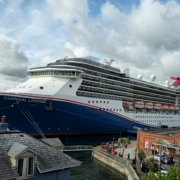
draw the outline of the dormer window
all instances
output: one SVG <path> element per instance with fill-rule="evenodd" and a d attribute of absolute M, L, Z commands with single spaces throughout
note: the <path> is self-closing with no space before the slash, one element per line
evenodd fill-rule
<path fill-rule="evenodd" d="M 38 153 L 31 149 L 27 146 L 17 142 L 15 142 L 11 147 L 8 152 L 8 155 L 12 164 L 12 167 L 16 167 L 19 175 L 20 176 L 16 179 L 25 179 L 32 178 L 34 175 L 34 170 L 37 157 Z"/>
<path fill-rule="evenodd" d="M 25 157 L 21 159 L 18 159 L 18 171 L 19 177 L 33 176 L 34 174 L 34 158 L 32 157 Z"/>

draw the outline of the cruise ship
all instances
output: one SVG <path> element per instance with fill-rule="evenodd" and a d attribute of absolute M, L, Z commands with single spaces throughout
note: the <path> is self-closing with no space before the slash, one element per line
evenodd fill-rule
<path fill-rule="evenodd" d="M 34 136 L 53 136 L 62 135 L 85 134 L 97 134 L 118 133 L 125 132 L 130 129 L 164 127 L 176 127 L 180 126 L 180 113 L 179 109 L 180 103 L 180 99 L 179 78 L 174 78 L 176 86 L 170 86 L 168 80 L 164 86 L 154 83 L 155 77 L 153 74 L 151 77 L 151 82 L 144 81 L 140 74 L 137 79 L 130 77 L 129 68 L 122 71 L 118 68 L 112 67 L 113 60 L 105 60 L 102 64 L 97 58 L 91 57 L 84 57 L 82 58 L 66 58 L 57 60 L 53 63 L 50 63 L 43 67 L 30 68 L 27 72 L 28 77 L 27 81 L 9 90 L 0 93 L 0 116 L 5 115 L 9 124 L 10 129 L 18 129 Z"/>

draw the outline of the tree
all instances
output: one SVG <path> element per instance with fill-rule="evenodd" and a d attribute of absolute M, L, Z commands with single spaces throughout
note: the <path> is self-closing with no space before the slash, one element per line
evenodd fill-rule
<path fill-rule="evenodd" d="M 129 143 L 130 145 L 130 140 L 127 138 L 119 138 L 118 141 L 119 144 L 123 146 L 122 153 L 120 150 L 121 153 L 122 158 L 123 157 L 125 148 L 126 148 Z"/>
<path fill-rule="evenodd" d="M 137 152 L 138 158 L 140 161 L 141 163 L 143 161 L 146 156 L 145 152 L 140 148 L 139 148 Z"/>
<path fill-rule="evenodd" d="M 159 169 L 159 165 L 157 161 L 152 157 L 152 158 L 147 159 L 146 163 L 150 171 L 155 172 Z"/>
<path fill-rule="evenodd" d="M 146 177 L 147 178 L 142 179 L 145 180 L 179 180 L 180 178 L 180 158 L 177 163 L 177 167 L 171 167 L 167 173 L 168 174 L 162 174 L 161 172 L 157 172 L 156 175 L 154 172 L 150 171 L 149 172 Z"/>

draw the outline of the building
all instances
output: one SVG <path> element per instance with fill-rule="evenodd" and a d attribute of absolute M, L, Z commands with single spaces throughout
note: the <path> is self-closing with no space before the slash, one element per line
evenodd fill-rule
<path fill-rule="evenodd" d="M 5 121 L 4 115 L 0 124 L 0 180 L 20 180 L 24 179 L 41 180 L 70 180 L 70 168 L 81 165 L 81 162 L 72 158 L 64 153 L 49 145 L 27 134 L 23 133 L 19 131 L 11 131 L 7 129 L 8 125 Z"/>
<path fill-rule="evenodd" d="M 151 151 L 154 153 L 159 153 L 160 151 L 160 150 L 171 156 L 179 158 L 180 156 L 180 150 L 179 152 L 180 146 L 180 128 L 163 128 L 165 129 L 159 128 L 154 128 L 156 129 L 142 130 L 138 130 L 137 137 L 137 149 L 140 148 L 144 150 Z"/>

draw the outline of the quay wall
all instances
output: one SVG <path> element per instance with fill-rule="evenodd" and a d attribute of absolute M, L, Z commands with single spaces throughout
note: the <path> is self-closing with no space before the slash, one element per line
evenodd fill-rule
<path fill-rule="evenodd" d="M 98 146 L 96 147 L 94 147 L 92 153 L 92 157 L 93 157 L 97 159 L 105 164 L 118 171 L 122 174 L 124 174 L 127 178 L 127 180 L 140 180 L 140 179 L 137 175 L 135 171 L 132 167 L 128 160 L 125 159 L 117 156 L 113 156 L 107 152 L 100 148 L 102 147 Z"/>

